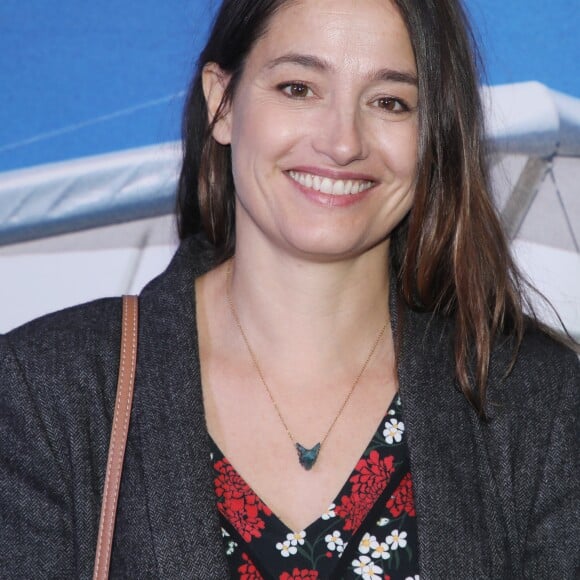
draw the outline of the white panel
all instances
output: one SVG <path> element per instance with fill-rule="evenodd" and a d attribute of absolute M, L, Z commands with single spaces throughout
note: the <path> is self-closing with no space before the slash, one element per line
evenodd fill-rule
<path fill-rule="evenodd" d="M 521 240 L 515 240 L 511 246 L 518 264 L 539 291 L 543 293 L 554 307 L 564 322 L 568 330 L 576 339 L 580 339 L 580 254 Z M 538 312 L 545 322 L 558 329 L 558 322 L 553 312 L 537 298 L 534 302 Z"/>
<path fill-rule="evenodd" d="M 138 293 L 147 282 L 165 269 L 177 246 L 172 217 L 166 217 L 101 228 L 8 246 L 0 249 L 0 332 L 5 332 L 27 321 L 47 313 L 97 298 L 120 295 L 124 293 Z"/>

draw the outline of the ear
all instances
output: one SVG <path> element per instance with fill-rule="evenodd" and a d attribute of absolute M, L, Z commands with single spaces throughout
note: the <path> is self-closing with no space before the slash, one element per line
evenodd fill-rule
<path fill-rule="evenodd" d="M 202 84 L 208 111 L 208 120 L 211 125 L 216 115 L 219 111 L 219 118 L 216 121 L 212 134 L 215 140 L 222 145 L 227 145 L 231 143 L 231 108 L 229 104 L 219 110 L 226 89 L 231 77 L 226 73 L 215 62 L 210 62 L 205 65 L 202 71 Z"/>

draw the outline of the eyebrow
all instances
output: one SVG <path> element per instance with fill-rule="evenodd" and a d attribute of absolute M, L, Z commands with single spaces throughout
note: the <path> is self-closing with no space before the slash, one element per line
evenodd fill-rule
<path fill-rule="evenodd" d="M 284 64 L 292 64 L 301 66 L 323 72 L 335 70 L 332 64 L 325 60 L 313 55 L 297 53 L 287 53 L 270 61 L 265 67 L 270 70 Z M 372 71 L 367 77 L 372 80 L 403 83 L 418 86 L 417 76 L 413 73 L 401 70 L 385 68 L 376 71 Z"/>

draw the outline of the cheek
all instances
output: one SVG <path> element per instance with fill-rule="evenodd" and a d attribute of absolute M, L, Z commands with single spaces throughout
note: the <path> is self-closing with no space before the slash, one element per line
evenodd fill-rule
<path fill-rule="evenodd" d="M 257 103 L 253 106 L 248 106 L 237 109 L 232 122 L 232 158 L 234 165 L 245 174 L 259 169 L 259 174 L 267 177 L 277 169 L 284 168 L 284 159 L 294 149 L 295 145 L 300 139 L 303 123 L 299 123 L 279 108 L 267 103 Z"/>
<path fill-rule="evenodd" d="M 385 167 L 394 179 L 407 181 L 408 180 L 414 180 L 416 175 L 418 159 L 418 138 L 417 125 L 415 121 L 403 121 L 399 123 L 393 123 L 378 131 L 374 131 L 375 139 L 374 145 Z"/>

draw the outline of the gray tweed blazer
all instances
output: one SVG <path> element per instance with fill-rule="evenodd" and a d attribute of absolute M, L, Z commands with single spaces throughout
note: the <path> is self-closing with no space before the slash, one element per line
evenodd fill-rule
<path fill-rule="evenodd" d="M 488 423 L 481 422 L 454 385 L 449 325 L 429 314 L 405 311 L 399 362 L 399 380 L 413 476 L 418 523 L 421 579 L 578 579 L 580 534 L 578 491 L 578 433 L 575 420 L 578 415 L 580 374 L 577 357 L 539 333 L 528 334 L 509 379 L 502 376 L 510 349 L 499 347 L 493 356 Z M 119 357 L 121 300 L 104 299 L 44 317 L 0 337 L 0 578 L 91 578 Z M 212 252 L 202 240 L 184 242 L 167 271 L 144 288 L 141 299 L 138 364 L 132 421 L 121 489 L 111 578 L 222 579 L 229 577 L 215 506 L 201 391 L 193 289 L 193 280 L 212 266 Z"/>

